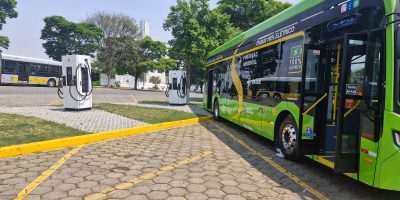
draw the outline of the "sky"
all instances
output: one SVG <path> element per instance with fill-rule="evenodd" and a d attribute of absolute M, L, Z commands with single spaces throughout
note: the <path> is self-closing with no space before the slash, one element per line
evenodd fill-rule
<path fill-rule="evenodd" d="M 148 20 L 150 24 L 150 36 L 155 40 L 166 42 L 172 38 L 171 33 L 164 31 L 162 25 L 169 12 L 170 7 L 176 4 L 176 0 L 17 0 L 17 6 L 18 18 L 14 19 L 8 19 L 2 30 L 0 31 L 0 35 L 8 36 L 10 40 L 10 46 L 8 50 L 3 50 L 3 53 L 8 54 L 46 59 L 50 59 L 44 52 L 42 45 L 44 41 L 40 39 L 41 30 L 44 26 L 43 20 L 46 16 L 59 15 L 65 17 L 68 21 L 80 22 L 86 19 L 86 17 L 98 11 L 105 11 L 126 14 L 136 19 L 139 24 L 139 20 Z M 217 0 L 210 0 L 210 7 L 215 8 Z M 283 0 L 287 2 L 296 3 L 301 0 Z"/>

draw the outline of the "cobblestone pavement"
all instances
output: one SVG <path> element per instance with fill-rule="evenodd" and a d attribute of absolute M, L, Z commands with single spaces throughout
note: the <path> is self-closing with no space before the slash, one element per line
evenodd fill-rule
<path fill-rule="evenodd" d="M 0 107 L 0 113 L 18 114 L 21 115 L 37 117 L 58 123 L 87 132 L 100 132 L 119 129 L 128 128 L 147 125 L 147 123 L 142 122 L 111 113 L 101 110 L 94 109 L 90 110 L 77 112 L 71 111 L 66 111 L 60 107 L 55 107 L 43 106 L 41 107 Z"/>
<path fill-rule="evenodd" d="M 100 197 L 110 199 L 315 199 L 316 197 L 282 173 L 278 171 L 223 132 L 211 122 L 199 124 L 91 144 L 83 147 L 30 193 L 26 199 L 76 199 Z M 394 193 L 371 188 L 342 175 L 335 174 L 329 169 L 315 162 L 307 161 L 295 164 L 289 161 L 275 157 L 272 143 L 262 138 L 236 127 L 229 123 L 218 123 L 223 127 L 267 157 L 276 162 L 324 195 L 332 199 L 389 199 L 393 197 L 398 197 L 398 193 Z M 0 159 L 0 199 L 13 199 L 27 185 L 55 162 L 66 154 L 70 149 L 13 158 Z"/>

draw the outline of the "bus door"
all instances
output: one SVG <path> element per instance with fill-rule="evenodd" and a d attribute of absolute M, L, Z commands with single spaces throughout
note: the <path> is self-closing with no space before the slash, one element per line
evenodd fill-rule
<path fill-rule="evenodd" d="M 211 69 L 206 72 L 207 74 L 207 80 L 208 78 L 207 83 L 207 109 L 211 110 L 212 108 L 212 104 L 213 88 L 213 70 Z"/>
<path fill-rule="evenodd" d="M 18 78 L 19 82 L 26 83 L 28 82 L 28 63 L 22 62 L 18 62 Z"/>
<path fill-rule="evenodd" d="M 334 168 L 335 172 L 358 172 L 360 129 L 360 112 L 361 112 L 359 104 L 361 103 L 363 94 L 363 84 L 366 56 L 367 36 L 364 34 L 345 34 L 342 66 L 343 66 L 341 74 L 339 103 L 339 107 L 337 119 L 336 144 L 335 164 Z"/>
<path fill-rule="evenodd" d="M 326 77 L 328 74 L 328 68 L 326 62 L 325 53 L 326 47 L 321 45 L 305 45 L 304 49 L 302 74 L 301 95 L 302 93 L 300 104 L 299 130 L 301 130 L 302 135 L 297 138 L 300 138 L 298 152 L 305 155 L 314 154 L 324 154 L 324 140 L 326 128 L 327 102 L 327 85 Z"/>
<path fill-rule="evenodd" d="M 340 85 L 339 108 L 337 119 L 335 166 L 335 172 L 358 172 L 360 165 L 360 143 L 361 137 L 372 142 L 376 141 L 382 128 L 383 98 L 383 72 L 384 68 L 382 62 L 384 62 L 383 51 L 384 45 L 383 38 L 384 32 L 378 31 L 361 34 L 346 34 L 345 39 L 343 53 L 342 68 Z M 378 149 L 368 149 L 376 155 Z"/>

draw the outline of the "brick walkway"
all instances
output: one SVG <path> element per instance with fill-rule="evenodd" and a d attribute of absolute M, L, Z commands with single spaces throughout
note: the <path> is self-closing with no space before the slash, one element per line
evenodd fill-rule
<path fill-rule="evenodd" d="M 18 114 L 20 115 L 31 116 L 40 118 L 58 123 L 87 132 L 100 132 L 119 129 L 128 128 L 139 126 L 147 125 L 146 123 L 131 119 L 118 115 L 104 111 L 95 109 L 84 111 L 66 111 L 60 107 L 51 107 L 45 106 L 43 107 L 0 107 L 0 113 Z"/>
<path fill-rule="evenodd" d="M 26 199 L 81 199 L 85 197 L 102 197 L 99 199 L 197 199 L 238 199 L 315 199 L 316 197 L 282 173 L 278 171 L 217 128 L 212 122 L 199 124 L 107 141 L 84 146 L 51 175 L 47 178 L 28 195 Z M 236 137 L 241 139 L 261 153 L 277 163 L 323 194 L 332 199 L 388 199 L 399 197 L 394 193 L 387 193 L 381 190 L 375 190 L 342 175 L 335 174 L 324 166 L 314 162 L 294 163 L 274 156 L 273 146 L 254 134 L 249 135 L 241 129 L 231 128 L 232 123 L 219 124 L 231 131 Z M 21 190 L 71 150 L 65 149 L 51 152 L 28 155 L 14 158 L 0 159 L 0 199 L 14 199 Z"/>

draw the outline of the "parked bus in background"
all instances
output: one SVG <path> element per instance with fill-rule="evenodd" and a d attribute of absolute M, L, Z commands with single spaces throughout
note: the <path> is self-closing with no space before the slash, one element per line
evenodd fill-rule
<path fill-rule="evenodd" d="M 204 107 L 213 112 L 216 119 L 223 118 L 274 141 L 277 148 L 281 149 L 287 159 L 296 160 L 306 156 L 331 168 L 338 173 L 342 173 L 371 186 L 384 189 L 400 191 L 400 24 L 400 2 L 396 0 L 304 0 L 238 36 L 210 53 L 208 60 L 205 84 Z"/>
<path fill-rule="evenodd" d="M 57 86 L 59 78 L 62 76 L 62 67 L 61 62 L 34 58 L 2 54 L 0 70 L 0 84 L 7 84 L 30 85 L 46 85 L 50 87 L 54 87 Z"/>

